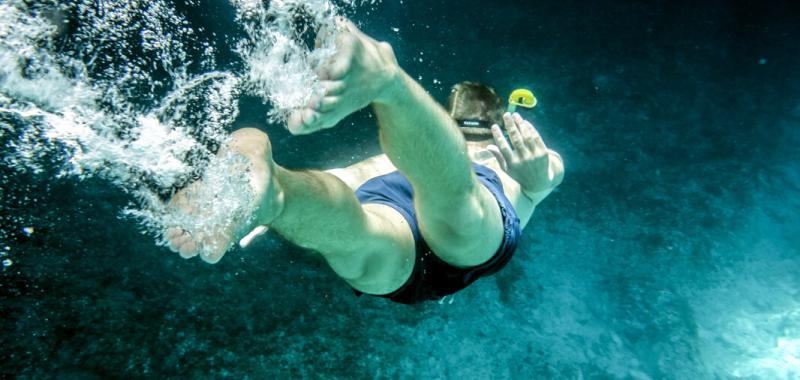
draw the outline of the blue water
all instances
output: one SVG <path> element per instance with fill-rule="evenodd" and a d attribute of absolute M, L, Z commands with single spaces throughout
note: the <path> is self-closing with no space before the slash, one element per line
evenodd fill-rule
<path fill-rule="evenodd" d="M 117 217 L 130 198 L 97 178 L 81 182 L 20 173 L 0 164 L 0 218 L 12 264 L 0 272 L 1 325 L 0 375 L 11 378 L 239 378 L 670 379 L 800 379 L 800 149 L 800 8 L 788 2 L 671 2 L 633 3 L 565 1 L 556 3 L 405 0 L 389 1 L 349 14 L 368 34 L 392 44 L 402 66 L 438 99 L 444 101 L 452 84 L 465 79 L 491 83 L 503 94 L 521 86 L 533 88 L 541 103 L 526 115 L 537 125 L 549 147 L 563 154 L 567 172 L 564 184 L 537 209 L 515 258 L 503 271 L 457 294 L 452 303 L 407 306 L 367 297 L 358 298 L 319 259 L 272 234 L 244 250 L 232 251 L 218 265 L 183 260 L 140 234 L 135 221 Z M 290 168 L 328 168 L 348 164 L 379 153 L 374 119 L 367 110 L 351 116 L 338 128 L 303 137 L 292 137 L 280 126 L 263 121 L 269 106 L 243 96 L 238 126 L 256 126 L 270 133 L 277 162 Z M 178 6 L 192 23 L 200 23 L 224 45 L 233 14 L 224 3 Z M 223 48 L 217 63 L 229 70 L 240 66 Z M 35 226 L 35 234 L 23 233 L 24 226 Z"/>

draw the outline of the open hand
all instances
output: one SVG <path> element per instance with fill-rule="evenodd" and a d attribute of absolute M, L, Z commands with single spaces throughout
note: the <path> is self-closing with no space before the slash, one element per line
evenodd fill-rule
<path fill-rule="evenodd" d="M 487 148 L 495 157 L 503 168 L 513 179 L 519 183 L 524 193 L 533 194 L 550 190 L 559 184 L 563 170 L 557 173 L 552 166 L 563 167 L 562 165 L 551 165 L 551 160 L 561 164 L 560 156 L 555 152 L 547 149 L 540 135 L 530 122 L 526 121 L 518 113 L 510 114 L 506 112 L 503 116 L 504 122 L 511 144 L 505 138 L 500 127 L 496 124 L 492 126 L 492 132 L 496 145 L 491 145 Z"/>

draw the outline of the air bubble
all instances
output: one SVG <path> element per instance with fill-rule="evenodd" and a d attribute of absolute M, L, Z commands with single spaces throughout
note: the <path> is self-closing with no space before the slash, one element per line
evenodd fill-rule
<path fill-rule="evenodd" d="M 335 34 L 324 38 L 320 48 L 310 49 L 296 35 L 298 24 L 311 20 L 309 27 L 334 26 L 339 10 L 328 0 L 288 0 L 265 2 L 258 0 L 230 0 L 237 9 L 237 19 L 247 33 L 236 47 L 248 67 L 247 76 L 221 71 L 192 72 L 191 52 L 204 52 L 203 67 L 214 68 L 213 55 L 218 49 L 211 43 L 196 40 L 199 28 L 191 29 L 188 22 L 167 0 L 135 1 L 106 1 L 102 12 L 97 12 L 96 0 L 75 0 L 71 9 L 79 22 L 71 27 L 68 52 L 49 50 L 53 29 L 51 21 L 37 16 L 24 1 L 0 2 L 0 112 L 6 120 L 19 120 L 18 137 L 4 146 L 0 161 L 23 172 L 42 173 L 54 155 L 63 163 L 53 176 L 83 179 L 98 177 L 132 195 L 139 202 L 122 213 L 138 218 L 147 232 L 156 233 L 167 223 L 182 223 L 192 231 L 205 231 L 221 221 L 250 216 L 253 195 L 242 191 L 248 179 L 224 171 L 232 165 L 214 154 L 227 139 L 227 131 L 237 117 L 240 91 L 246 90 L 272 102 L 272 118 L 283 121 L 293 107 L 307 103 L 308 98 L 321 89 L 313 69 L 334 53 Z M 185 185 L 188 178 L 201 176 L 224 196 L 203 198 L 211 210 L 202 218 L 168 214 L 161 197 Z M 35 62 L 43 74 L 34 78 L 22 75 L 24 62 Z M 12 200 L 36 201 L 35 197 L 3 195 Z M 34 225 L 20 229 L 27 237 L 35 233 Z M 344 0 L 349 7 L 368 2 Z M 135 39 L 141 46 L 128 44 Z M 299 21 L 296 13 L 304 13 Z"/>

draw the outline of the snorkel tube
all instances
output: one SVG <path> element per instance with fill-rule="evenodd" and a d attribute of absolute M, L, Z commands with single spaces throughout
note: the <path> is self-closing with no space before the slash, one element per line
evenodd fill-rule
<path fill-rule="evenodd" d="M 536 106 L 538 102 L 536 98 L 533 93 L 529 90 L 525 89 L 518 89 L 513 91 L 509 97 L 508 103 L 509 103 L 507 111 L 510 113 L 514 113 L 519 106 L 530 109 Z"/>

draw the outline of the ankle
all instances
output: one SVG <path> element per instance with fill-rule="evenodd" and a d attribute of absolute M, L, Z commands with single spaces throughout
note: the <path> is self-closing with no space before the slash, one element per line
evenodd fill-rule
<path fill-rule="evenodd" d="M 273 162 L 269 170 L 272 174 L 268 179 L 263 192 L 259 197 L 259 202 L 257 207 L 255 225 L 271 225 L 282 215 L 285 207 L 285 197 L 284 188 L 281 184 L 280 179 L 282 172 L 287 171 Z"/>
<path fill-rule="evenodd" d="M 384 85 L 378 96 L 373 101 L 374 104 L 381 105 L 390 105 L 395 103 L 402 97 L 406 87 L 406 80 L 407 74 L 398 66 L 394 66 L 387 69 L 386 80 Z"/>

